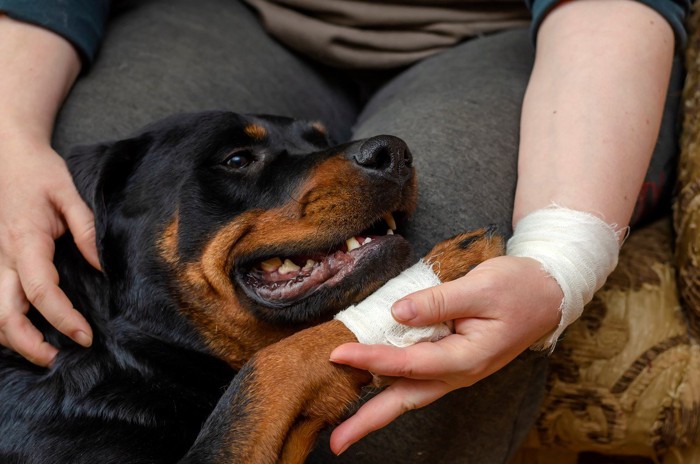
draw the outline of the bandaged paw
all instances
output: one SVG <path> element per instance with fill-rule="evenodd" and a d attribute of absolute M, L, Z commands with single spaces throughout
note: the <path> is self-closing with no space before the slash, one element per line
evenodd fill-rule
<path fill-rule="evenodd" d="M 560 306 L 561 318 L 558 327 L 552 332 L 534 344 L 531 349 L 553 349 L 562 332 L 581 315 L 585 305 L 591 301 L 596 291 L 600 289 L 617 264 L 619 252 L 619 237 L 626 229 L 618 231 L 616 227 L 591 214 L 556 206 L 552 206 L 532 212 L 519 221 L 511 238 L 507 244 L 506 255 L 531 258 L 540 262 L 544 271 L 557 281 L 563 292 L 564 296 Z"/>
<path fill-rule="evenodd" d="M 424 327 L 413 327 L 398 323 L 393 317 L 390 310 L 393 303 L 411 293 L 441 284 L 440 280 L 429 265 L 421 260 L 390 281 L 357 305 L 352 306 L 337 314 L 335 318 L 343 323 L 348 329 L 354 333 L 360 343 L 367 344 L 383 344 L 404 347 L 425 341 L 436 341 L 451 334 L 451 326 L 445 322 Z"/>

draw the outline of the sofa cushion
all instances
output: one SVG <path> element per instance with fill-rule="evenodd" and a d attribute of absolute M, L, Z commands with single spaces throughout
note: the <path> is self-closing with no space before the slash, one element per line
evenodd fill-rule
<path fill-rule="evenodd" d="M 659 459 L 671 449 L 679 450 L 700 435 L 700 346 L 692 342 L 687 333 L 687 325 L 680 306 L 671 247 L 671 221 L 667 218 L 637 231 L 630 236 L 622 249 L 618 267 L 585 310 L 581 319 L 569 327 L 552 356 L 549 390 L 536 426 L 529 437 L 527 446 L 542 446 L 579 451 L 592 451 L 643 456 Z"/>

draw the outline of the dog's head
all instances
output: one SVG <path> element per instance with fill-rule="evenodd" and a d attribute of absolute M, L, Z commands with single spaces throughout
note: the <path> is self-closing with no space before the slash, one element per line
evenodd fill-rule
<path fill-rule="evenodd" d="M 95 211 L 98 247 L 105 273 L 124 307 L 111 311 L 163 311 L 163 307 L 145 308 L 143 301 L 172 301 L 178 312 L 190 321 L 212 350 L 236 365 L 261 347 L 297 329 L 329 318 L 337 311 L 365 297 L 410 264 L 410 248 L 406 241 L 390 231 L 415 209 L 416 184 L 409 150 L 400 139 L 384 135 L 331 148 L 322 125 L 278 117 L 241 115 L 227 112 L 211 112 L 172 117 L 153 125 L 130 139 L 76 149 L 67 159 L 80 192 Z"/>

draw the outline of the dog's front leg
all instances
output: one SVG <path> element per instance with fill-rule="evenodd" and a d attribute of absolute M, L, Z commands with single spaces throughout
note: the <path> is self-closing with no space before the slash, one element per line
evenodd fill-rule
<path fill-rule="evenodd" d="M 331 321 L 295 334 L 258 352 L 240 371 L 205 424 L 193 447 L 181 463 L 193 464 L 214 463 L 302 463 L 309 453 L 321 428 L 342 418 L 348 406 L 356 400 L 361 387 L 370 383 L 372 378 L 369 373 L 352 368 L 333 364 L 329 360 L 330 352 L 340 344 L 357 341 L 354 335 L 339 321 Z"/>

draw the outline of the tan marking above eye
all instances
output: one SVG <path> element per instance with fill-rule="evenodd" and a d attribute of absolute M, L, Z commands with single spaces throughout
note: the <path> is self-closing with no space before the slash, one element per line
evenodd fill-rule
<path fill-rule="evenodd" d="M 263 140 L 267 135 L 267 129 L 257 124 L 250 124 L 244 128 L 245 134 L 252 138 L 256 140 Z"/>

